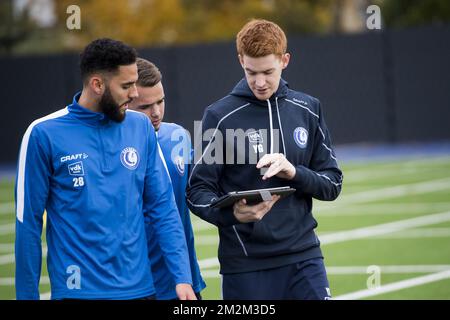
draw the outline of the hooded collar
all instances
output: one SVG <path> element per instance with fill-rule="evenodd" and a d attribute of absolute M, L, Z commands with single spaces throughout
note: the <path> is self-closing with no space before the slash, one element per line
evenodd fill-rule
<path fill-rule="evenodd" d="M 104 125 L 110 122 L 109 118 L 103 113 L 99 112 L 95 112 L 88 109 L 78 104 L 79 99 L 81 95 L 81 92 L 79 92 L 74 95 L 72 103 L 68 107 L 71 116 L 89 125 L 94 126 Z"/>
<path fill-rule="evenodd" d="M 249 87 L 247 82 L 245 78 L 242 78 L 239 82 L 234 88 L 231 93 L 231 95 L 240 97 L 254 104 L 262 106 L 267 107 L 267 100 L 260 100 L 256 98 L 256 97 Z M 287 96 L 288 91 L 289 87 L 288 86 L 288 82 L 280 78 L 280 83 L 278 88 L 276 92 L 271 96 L 269 100 L 271 103 L 275 103 L 275 99 L 277 98 L 279 99 Z"/>

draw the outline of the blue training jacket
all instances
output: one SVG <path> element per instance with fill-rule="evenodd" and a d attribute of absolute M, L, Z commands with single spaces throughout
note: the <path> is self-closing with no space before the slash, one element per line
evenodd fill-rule
<path fill-rule="evenodd" d="M 157 133 L 157 137 L 162 153 L 162 158 L 170 176 L 174 192 L 176 202 L 184 229 L 186 239 L 188 248 L 193 285 L 193 290 L 197 293 L 206 287 L 206 285 L 201 275 L 196 255 L 194 241 L 194 235 L 191 222 L 189 210 L 187 206 L 185 192 L 187 182 L 191 151 L 191 142 L 189 136 L 184 128 L 176 124 L 162 122 Z M 164 260 L 160 246 L 155 242 L 148 242 L 149 258 L 151 262 L 154 282 L 158 299 L 175 299 L 177 296 L 175 290 L 175 285 L 167 266 Z M 147 225 L 147 235 L 150 240 L 155 229 L 150 225 Z"/>
<path fill-rule="evenodd" d="M 52 299 L 131 299 L 149 296 L 155 293 L 147 252 L 147 242 L 144 223 L 152 223 L 157 231 L 149 243 L 158 241 L 167 258 L 168 267 L 177 283 L 192 283 L 186 244 L 171 185 L 158 153 L 157 142 L 153 127 L 147 117 L 141 113 L 128 111 L 122 124 L 111 121 L 104 114 L 90 111 L 77 104 L 80 94 L 76 94 L 72 104 L 61 110 L 33 122 L 28 128 L 22 139 L 16 184 L 16 299 L 39 299 L 38 287 L 41 271 L 41 238 L 44 210 L 47 211 L 46 233 L 48 250 L 47 263 L 51 286 Z"/>

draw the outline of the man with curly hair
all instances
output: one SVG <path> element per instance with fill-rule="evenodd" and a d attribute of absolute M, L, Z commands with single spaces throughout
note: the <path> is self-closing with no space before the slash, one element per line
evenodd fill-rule
<path fill-rule="evenodd" d="M 192 285 L 187 247 L 171 184 L 158 152 L 156 135 L 152 125 L 146 116 L 141 113 L 127 110 L 131 101 L 138 97 L 136 82 L 138 78 L 135 50 L 121 42 L 109 39 L 98 39 L 89 44 L 82 53 L 80 66 L 84 89 L 75 95 L 72 103 L 65 108 L 33 122 L 25 132 L 20 151 L 16 188 L 16 299 L 39 299 L 39 281 L 41 273 L 41 236 L 43 224 L 43 211 L 47 210 L 47 260 L 52 299 L 154 299 L 155 291 L 147 251 L 145 223 L 152 223 L 155 232 L 149 241 L 158 243 L 165 258 L 179 299 L 196 299 Z"/>

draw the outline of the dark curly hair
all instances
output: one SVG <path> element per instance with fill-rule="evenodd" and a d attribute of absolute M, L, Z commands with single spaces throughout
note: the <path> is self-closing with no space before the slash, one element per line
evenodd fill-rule
<path fill-rule="evenodd" d="M 119 41 L 106 38 L 102 38 L 93 41 L 88 45 L 86 47 L 80 55 L 80 68 L 82 80 L 85 81 L 88 76 L 96 72 L 116 72 L 120 66 L 130 65 L 136 62 L 137 53 L 135 49 Z"/>

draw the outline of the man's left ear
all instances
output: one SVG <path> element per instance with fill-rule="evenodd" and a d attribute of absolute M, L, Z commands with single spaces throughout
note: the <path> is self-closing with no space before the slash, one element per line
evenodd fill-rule
<path fill-rule="evenodd" d="M 282 68 L 284 69 L 288 66 L 290 59 L 290 55 L 289 53 L 285 53 L 282 57 Z"/>
<path fill-rule="evenodd" d="M 244 67 L 243 60 L 243 56 L 239 54 L 238 55 L 238 59 L 242 67 L 243 69 Z"/>

